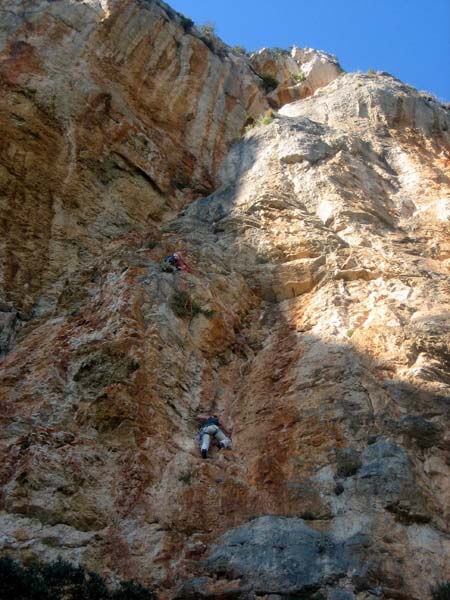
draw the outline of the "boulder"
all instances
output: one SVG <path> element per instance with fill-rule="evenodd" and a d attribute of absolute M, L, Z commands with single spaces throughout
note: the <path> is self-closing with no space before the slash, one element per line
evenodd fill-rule
<path fill-rule="evenodd" d="M 224 534 L 218 544 L 214 546 L 206 563 L 206 569 L 212 574 L 230 579 L 239 579 L 258 595 L 272 593 L 284 595 L 302 594 L 316 590 L 329 581 L 343 577 L 362 560 L 363 539 L 338 540 L 330 533 L 316 531 L 307 525 L 302 519 L 273 517 L 266 516 L 254 520 Z"/>

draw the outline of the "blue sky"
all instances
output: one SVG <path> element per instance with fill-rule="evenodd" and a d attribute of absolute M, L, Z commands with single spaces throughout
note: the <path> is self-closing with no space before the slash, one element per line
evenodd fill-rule
<path fill-rule="evenodd" d="M 312 47 L 336 54 L 345 71 L 366 71 L 370 68 L 386 71 L 421 90 L 431 91 L 441 100 L 450 101 L 450 0 L 173 0 L 169 0 L 170 6 L 201 24 L 209 21 L 215 24 L 217 33 L 228 45 L 241 45 L 250 50 L 273 46 L 287 47 L 293 44 L 303 47 Z"/>

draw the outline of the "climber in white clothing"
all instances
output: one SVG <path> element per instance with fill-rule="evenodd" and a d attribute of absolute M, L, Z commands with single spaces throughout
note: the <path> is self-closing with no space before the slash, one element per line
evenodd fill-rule
<path fill-rule="evenodd" d="M 231 448 L 232 443 L 230 438 L 226 436 L 221 427 L 218 417 L 216 415 L 207 417 L 201 415 L 196 418 L 202 425 L 198 434 L 197 439 L 199 444 L 202 457 L 206 459 L 208 457 L 208 453 L 211 437 L 214 437 L 218 445 L 219 449 L 226 448 Z"/>

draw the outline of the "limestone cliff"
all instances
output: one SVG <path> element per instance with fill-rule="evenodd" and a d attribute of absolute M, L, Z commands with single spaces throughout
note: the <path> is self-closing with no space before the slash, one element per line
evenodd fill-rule
<path fill-rule="evenodd" d="M 325 83 L 308 64 L 325 61 L 324 77 L 335 61 L 324 53 L 295 49 L 290 57 L 271 57 L 278 71 L 261 73 L 279 79 L 279 92 L 265 90 L 252 58 L 237 56 L 159 1 L 55 2 L 28 3 L 22 0 L 3 10 L 0 74 L 2 85 L 0 168 L 2 215 L 0 334 L 1 466 L 0 551 L 24 560 L 64 558 L 115 578 L 133 578 L 156 587 L 160 599 L 293 598 L 424 600 L 433 584 L 450 578 L 450 237 L 450 112 L 441 104 L 388 75 L 337 74 Z M 217 412 L 232 431 L 234 449 L 201 460 L 195 440 L 198 412 Z M 311 77 L 310 96 L 285 104 L 281 93 L 294 69 Z M 188 274 L 162 272 L 160 261 L 175 249 L 182 249 L 191 268 Z M 248 122 L 276 103 L 280 110 L 269 124 L 255 126 L 232 144 Z"/>
<path fill-rule="evenodd" d="M 260 83 L 244 58 L 220 49 L 193 29 L 190 22 L 159 1 L 76 2 L 71 0 L 28 2 L 2 1 L 2 23 L 0 33 L 0 80 L 2 91 L 0 119 L 1 140 L 2 239 L 0 284 L 19 308 L 27 314 L 39 298 L 39 308 L 47 309 L 53 298 L 51 283 L 61 292 L 61 274 L 69 274 L 98 254 L 103 244 L 130 230 L 142 232 L 184 204 L 187 194 L 198 195 L 214 188 L 216 173 L 232 140 L 239 134 L 248 115 L 256 117 L 267 105 Z"/>
<path fill-rule="evenodd" d="M 241 134 L 246 123 L 255 119 L 269 107 L 262 76 L 270 73 L 263 68 L 259 74 L 247 57 L 234 53 L 213 35 L 204 35 L 192 22 L 158 0 L 65 0 L 51 1 L 1 0 L 0 5 L 0 83 L 2 92 L 0 103 L 0 188 L 2 196 L 0 298 L 5 293 L 25 317 L 51 308 L 65 278 L 99 254 L 103 244 L 129 231 L 144 232 L 175 213 L 186 201 L 214 189 L 217 184 L 217 172 L 232 142 Z M 290 93 L 292 99 L 309 95 L 331 78 L 327 61 L 322 66 L 310 59 L 293 63 L 316 66 L 307 68 L 302 94 Z M 285 80 L 280 78 L 280 90 L 286 87 Z M 283 56 L 280 64 L 293 59 Z M 270 103 L 276 104 L 275 89 Z M 317 80 L 322 70 L 326 79 Z"/>

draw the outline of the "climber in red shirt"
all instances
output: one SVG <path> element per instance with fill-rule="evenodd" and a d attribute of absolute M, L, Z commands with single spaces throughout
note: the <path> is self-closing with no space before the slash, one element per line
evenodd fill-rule
<path fill-rule="evenodd" d="M 167 257 L 164 261 L 173 267 L 178 271 L 189 272 L 189 268 L 182 255 L 181 252 L 175 252 Z"/>

